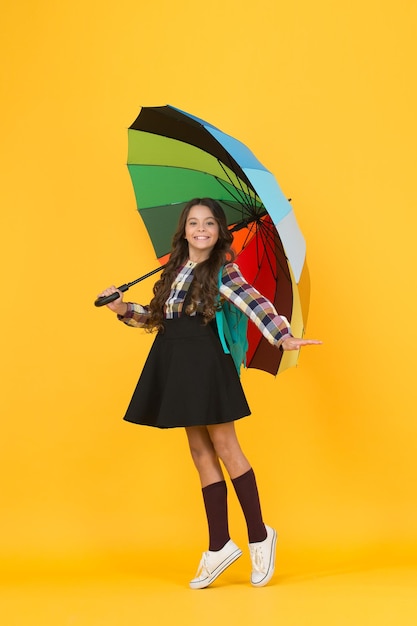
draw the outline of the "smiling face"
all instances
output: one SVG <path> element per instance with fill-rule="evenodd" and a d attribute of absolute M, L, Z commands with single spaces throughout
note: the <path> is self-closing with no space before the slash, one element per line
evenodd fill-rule
<path fill-rule="evenodd" d="M 207 259 L 210 255 L 219 238 L 219 227 L 218 223 L 209 207 L 202 205 L 195 205 L 190 209 L 185 226 L 185 238 L 188 243 L 190 261 L 197 262 L 201 262 Z"/>

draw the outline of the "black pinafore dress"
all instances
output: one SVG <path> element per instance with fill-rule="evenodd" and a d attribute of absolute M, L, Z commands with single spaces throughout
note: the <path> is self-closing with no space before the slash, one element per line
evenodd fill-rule
<path fill-rule="evenodd" d="M 237 420 L 251 414 L 236 368 L 230 355 L 224 353 L 218 335 L 215 321 L 205 325 L 201 315 L 188 316 L 184 311 L 181 317 L 164 320 L 164 331 L 157 334 L 124 417 L 125 421 L 161 428 L 185 427 L 218 424 Z"/>

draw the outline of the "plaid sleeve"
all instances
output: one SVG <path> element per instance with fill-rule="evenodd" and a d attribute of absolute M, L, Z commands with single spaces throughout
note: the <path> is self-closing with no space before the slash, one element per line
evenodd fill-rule
<path fill-rule="evenodd" d="M 146 326 L 149 315 L 148 307 L 144 307 L 141 305 L 135 303 L 127 302 L 127 310 L 124 316 L 117 315 L 118 319 L 124 323 L 129 326 L 136 327 L 142 327 Z"/>
<path fill-rule="evenodd" d="M 264 337 L 273 345 L 280 346 L 284 339 L 291 335 L 290 325 L 285 316 L 280 316 L 271 302 L 263 296 L 252 286 L 248 283 L 242 275 L 237 265 L 233 263 L 229 263 L 225 265 L 223 273 L 222 284 L 220 288 L 220 294 L 226 299 L 231 302 L 243 312 L 258 328 Z"/>

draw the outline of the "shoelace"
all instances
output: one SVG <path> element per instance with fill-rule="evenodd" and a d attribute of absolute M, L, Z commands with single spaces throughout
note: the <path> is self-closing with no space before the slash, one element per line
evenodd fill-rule
<path fill-rule="evenodd" d="M 207 552 L 204 552 L 201 559 L 197 572 L 196 577 L 200 577 L 203 575 L 208 577 L 211 573 L 208 566 L 208 556 L 209 556 Z"/>
<path fill-rule="evenodd" d="M 261 573 L 265 573 L 264 558 L 263 552 L 261 546 L 250 547 L 250 553 L 253 569 L 255 571 Z"/>

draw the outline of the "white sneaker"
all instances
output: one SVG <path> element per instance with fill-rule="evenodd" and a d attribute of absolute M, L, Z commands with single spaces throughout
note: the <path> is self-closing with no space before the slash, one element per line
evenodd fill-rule
<path fill-rule="evenodd" d="M 265 525 L 267 532 L 267 537 L 263 542 L 249 543 L 249 547 L 252 566 L 251 581 L 252 585 L 260 587 L 266 585 L 273 576 L 275 565 L 275 556 L 277 536 L 277 532 L 273 529 Z"/>
<path fill-rule="evenodd" d="M 241 556 L 242 552 L 231 539 L 230 539 L 220 551 L 207 551 L 203 553 L 195 578 L 191 580 L 189 584 L 192 589 L 201 589 L 208 586 L 230 565 Z"/>

